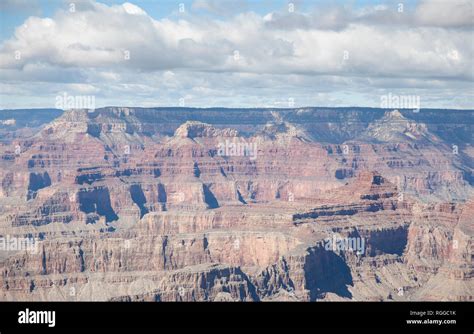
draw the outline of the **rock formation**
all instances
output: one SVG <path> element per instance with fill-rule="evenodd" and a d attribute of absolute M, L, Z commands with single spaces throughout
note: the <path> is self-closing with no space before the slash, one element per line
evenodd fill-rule
<path fill-rule="evenodd" d="M 94 110 L 69 110 L 54 119 L 30 117 L 35 126 L 21 132 L 22 118 L 15 121 L 15 129 L 0 132 L 0 237 L 34 240 L 34 247 L 7 249 L 5 242 L 0 243 L 0 300 L 216 301 L 328 300 L 474 300 L 473 242 L 474 230 L 474 209 L 472 129 L 474 112 L 423 110 L 416 114 L 405 111 L 326 109 L 307 108 L 301 109 L 265 110 L 164 108 L 152 109 L 114 107 Z M 15 110 L 7 117 L 15 120 Z"/>

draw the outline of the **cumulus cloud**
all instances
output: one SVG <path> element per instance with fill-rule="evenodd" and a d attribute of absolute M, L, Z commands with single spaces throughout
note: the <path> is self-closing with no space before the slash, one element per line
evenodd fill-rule
<path fill-rule="evenodd" d="M 318 102 L 312 96 L 321 96 L 322 90 L 340 89 L 349 92 L 373 91 L 375 82 L 381 90 L 391 80 L 399 80 L 402 89 L 422 89 L 425 82 L 438 82 L 439 90 L 453 86 L 453 82 L 468 82 L 460 93 L 468 99 L 473 78 L 472 1 L 421 1 L 416 8 L 404 8 L 401 13 L 396 6 L 353 8 L 347 6 L 317 7 L 308 13 L 296 12 L 273 12 L 263 15 L 248 11 L 229 16 L 233 9 L 224 3 L 211 0 L 197 0 L 193 6 L 194 10 L 207 10 L 216 14 L 223 12 L 226 16 L 212 18 L 189 14 L 174 18 L 155 19 L 143 9 L 131 3 L 108 5 L 92 1 L 80 2 L 72 13 L 66 5 L 50 18 L 32 16 L 16 29 L 14 35 L 0 45 L 0 74 L 5 84 L 21 86 L 35 82 L 68 83 L 71 90 L 78 91 L 84 87 L 108 101 L 127 93 L 156 100 L 155 96 L 160 96 L 160 101 L 177 101 L 179 96 L 198 97 L 202 101 L 220 101 L 226 98 L 242 102 L 246 93 L 254 95 L 253 102 L 283 96 L 299 96 L 310 105 Z M 137 81 L 123 88 L 126 80 Z M 341 97 L 333 97 L 332 101 L 339 101 Z M 316 90 L 309 92 L 307 85 Z"/>
<path fill-rule="evenodd" d="M 354 24 L 360 24 L 378 26 L 409 27 L 413 28 L 422 27 L 431 27 L 471 29 L 474 21 L 474 3 L 470 0 L 456 0 L 452 1 L 436 0 L 422 0 L 415 9 L 401 3 L 393 3 L 389 5 L 380 5 L 356 9 L 346 5 L 328 5 L 316 8 L 310 13 L 303 13 L 275 12 L 266 16 L 266 25 L 276 29 L 303 29 L 340 30 L 345 29 Z"/>

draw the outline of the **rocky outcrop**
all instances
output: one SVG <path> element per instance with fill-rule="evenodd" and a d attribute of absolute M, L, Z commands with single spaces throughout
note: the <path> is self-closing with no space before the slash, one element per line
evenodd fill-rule
<path fill-rule="evenodd" d="M 176 130 L 174 136 L 184 138 L 207 137 L 235 137 L 238 135 L 238 131 L 234 129 L 217 129 L 209 124 L 193 121 L 188 121 L 182 125 Z"/>

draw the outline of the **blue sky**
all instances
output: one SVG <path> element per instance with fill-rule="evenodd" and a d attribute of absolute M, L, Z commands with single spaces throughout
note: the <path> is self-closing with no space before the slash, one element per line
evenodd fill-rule
<path fill-rule="evenodd" d="M 69 12 L 70 1 L 2 0 L 0 8 L 1 29 L 0 34 L 0 108 L 53 107 L 56 96 L 66 93 L 73 96 L 93 95 L 98 106 L 113 105 L 159 106 L 184 104 L 188 106 L 287 107 L 290 100 L 294 106 L 320 105 L 331 106 L 379 106 L 381 98 L 387 95 L 419 95 L 422 107 L 473 108 L 473 3 L 469 0 L 438 1 L 434 0 L 404 1 L 400 12 L 399 1 L 302 1 L 268 0 L 256 1 L 234 0 L 130 1 L 92 0 L 76 1 L 77 9 L 74 13 Z M 186 10 L 183 14 L 178 11 L 181 2 Z M 293 3 L 295 10 L 289 13 L 288 3 Z"/>

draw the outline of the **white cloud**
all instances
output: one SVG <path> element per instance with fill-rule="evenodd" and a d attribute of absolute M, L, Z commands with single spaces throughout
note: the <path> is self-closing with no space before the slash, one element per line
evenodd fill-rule
<path fill-rule="evenodd" d="M 0 74 L 4 83 L 20 87 L 35 82 L 75 83 L 80 86 L 68 86 L 74 91 L 80 91 L 79 87 L 86 87 L 106 101 L 122 98 L 123 94 L 146 96 L 152 100 L 159 95 L 162 101 L 172 102 L 187 94 L 201 101 L 224 101 L 223 97 L 243 102 L 246 95 L 249 103 L 264 99 L 270 100 L 285 95 L 299 95 L 311 105 L 319 101 L 318 92 L 309 92 L 308 84 L 316 90 L 340 90 L 340 92 L 373 91 L 373 82 L 382 90 L 389 81 L 398 80 L 402 89 L 423 89 L 423 82 L 438 82 L 439 94 L 456 82 L 467 83 L 459 86 L 461 96 L 469 96 L 473 77 L 474 46 L 472 40 L 472 3 L 465 1 L 444 2 L 424 1 L 415 9 L 406 8 L 401 17 L 395 6 L 354 10 L 348 7 L 317 8 L 311 13 L 272 13 L 265 15 L 247 12 L 223 19 L 185 15 L 178 20 L 164 19 L 156 20 L 139 7 L 130 3 L 110 6 L 90 1 L 80 5 L 75 13 L 60 9 L 52 18 L 31 17 L 15 30 L 15 35 L 0 46 Z M 218 11 L 220 5 L 213 1 L 196 1 L 193 8 Z M 339 101 L 337 94 L 328 100 Z M 128 87 L 122 84 L 132 80 Z"/>
<path fill-rule="evenodd" d="M 127 2 L 122 5 L 122 6 L 125 11 L 127 14 L 138 15 L 147 15 L 147 13 L 139 7 L 133 4 Z"/>
<path fill-rule="evenodd" d="M 272 13 L 268 15 L 266 20 L 268 26 L 278 29 L 310 29 L 333 30 L 341 30 L 346 28 L 352 24 L 359 24 L 381 26 L 390 26 L 460 28 L 472 29 L 472 25 L 474 21 L 474 3 L 470 0 L 421 0 L 415 8 L 408 5 L 411 3 L 395 2 L 388 4 L 378 5 L 356 9 L 347 5 L 320 6 L 310 13 L 290 13 L 286 12 L 278 13 Z"/>
<path fill-rule="evenodd" d="M 416 13 L 415 16 L 420 24 L 443 27 L 463 27 L 472 28 L 474 21 L 474 2 L 470 0 L 456 0 L 452 1 L 434 0 L 423 0 L 416 9 Z"/>

